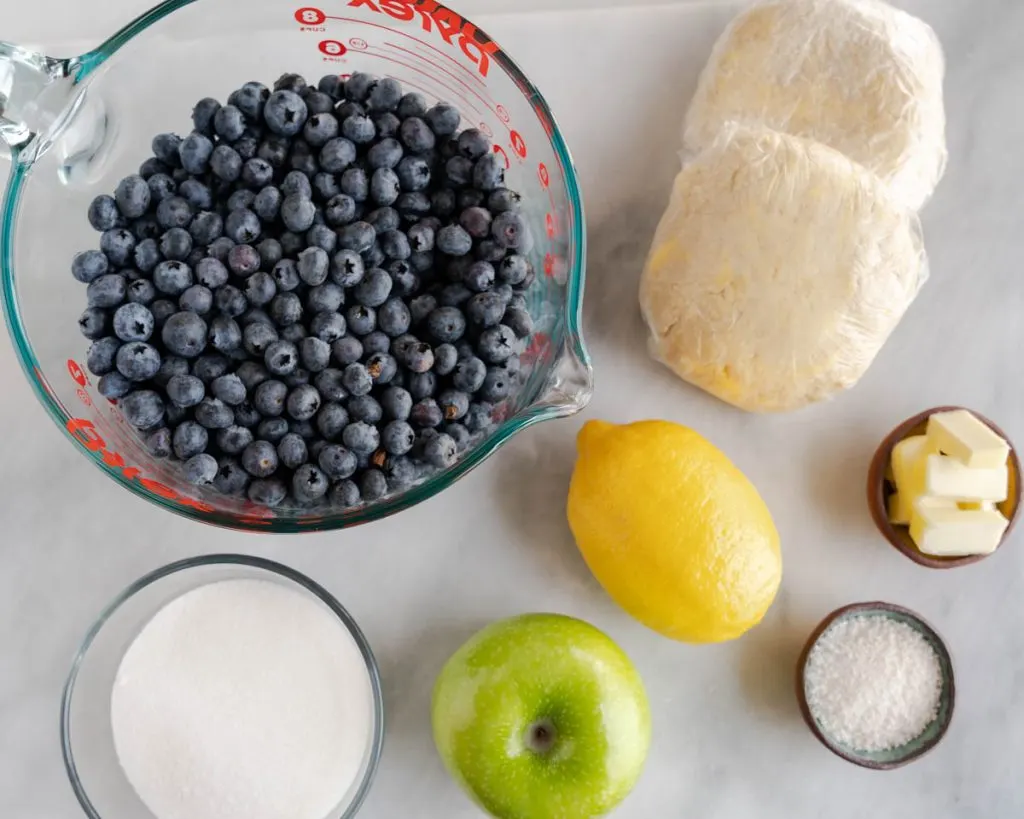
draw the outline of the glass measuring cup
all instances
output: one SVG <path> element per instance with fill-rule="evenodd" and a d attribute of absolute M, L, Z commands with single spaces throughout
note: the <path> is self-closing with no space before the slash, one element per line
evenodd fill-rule
<path fill-rule="evenodd" d="M 579 327 L 585 264 L 585 238 L 582 199 L 569 153 L 543 97 L 499 46 L 473 24 L 433 0 L 324 0 L 315 7 L 278 0 L 169 0 L 137 18 L 98 47 L 78 57 L 53 59 L 0 41 L 0 137 L 12 155 L 0 228 L 0 294 L 15 350 L 39 400 L 71 441 L 107 474 L 133 493 L 186 517 L 233 528 L 285 532 L 340 528 L 384 517 L 434 495 L 474 468 L 517 432 L 534 423 L 573 414 L 586 405 L 592 391 L 592 371 Z M 298 71 L 314 81 L 323 74 L 362 71 L 393 77 L 432 100 L 448 100 L 461 110 L 464 126 L 475 126 L 491 136 L 507 168 L 507 186 L 523 194 L 523 209 L 536 239 L 530 258 L 538 275 L 527 296 L 536 327 L 523 358 L 524 385 L 516 397 L 496 409 L 497 427 L 446 470 L 401 493 L 356 509 L 267 508 L 187 484 L 177 464 L 152 458 L 112 404 L 100 395 L 84 364 L 88 343 L 78 332 L 76 320 L 84 307 L 82 288 L 68 273 L 73 252 L 96 246 L 97 237 L 86 221 L 88 203 L 146 160 L 153 133 L 185 130 L 193 103 L 206 96 L 221 98 L 250 79 L 271 82 L 282 73 Z"/>

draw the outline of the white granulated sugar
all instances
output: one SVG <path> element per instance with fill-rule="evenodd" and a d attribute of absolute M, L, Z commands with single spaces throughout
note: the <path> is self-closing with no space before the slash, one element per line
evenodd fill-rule
<path fill-rule="evenodd" d="M 118 670 L 111 698 L 113 738 L 118 759 L 134 790 L 157 819 L 327 819 L 359 776 L 371 735 L 373 704 L 370 677 L 356 642 L 337 618 L 317 601 L 280 584 L 259 580 L 231 580 L 204 585 L 170 602 L 149 621 L 128 649 Z"/>
<path fill-rule="evenodd" d="M 805 695 L 812 714 L 829 737 L 858 751 L 879 751 L 901 746 L 920 735 L 937 715 L 942 685 L 942 672 L 938 656 L 922 635 L 906 624 L 881 615 L 866 615 L 846 618 L 828 628 L 809 653 L 804 676 Z"/>

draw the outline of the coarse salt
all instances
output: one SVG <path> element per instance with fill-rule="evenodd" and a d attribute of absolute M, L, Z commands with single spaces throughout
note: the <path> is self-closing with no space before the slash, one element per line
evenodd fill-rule
<path fill-rule="evenodd" d="M 883 615 L 857 615 L 840 620 L 825 631 L 809 653 L 804 674 L 804 687 L 807 704 L 814 718 L 830 738 L 857 751 L 872 752 L 898 747 L 920 736 L 937 715 L 943 683 L 941 664 L 936 652 L 920 633 L 906 624 Z"/>
<path fill-rule="evenodd" d="M 367 665 L 353 637 L 332 612 L 311 597 L 277 583 L 263 580 L 239 579 L 210 583 L 172 600 L 145 625 L 122 659 L 112 690 L 111 715 L 115 753 L 130 783 L 156 819 L 325 819 L 336 809 L 359 777 L 369 747 L 373 718 L 373 692 Z"/>

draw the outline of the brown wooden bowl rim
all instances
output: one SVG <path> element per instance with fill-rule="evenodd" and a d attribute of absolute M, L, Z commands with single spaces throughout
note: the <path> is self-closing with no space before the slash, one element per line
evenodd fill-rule
<path fill-rule="evenodd" d="M 1021 466 L 1016 449 L 1001 428 L 989 419 L 973 410 L 959 406 L 940 406 L 922 412 L 906 420 L 895 428 L 884 438 L 873 456 L 868 472 L 867 489 L 868 505 L 874 522 L 879 531 L 891 545 L 915 563 L 933 569 L 951 569 L 976 563 L 996 553 L 1006 541 L 1018 519 L 1022 497 Z M 888 521 L 884 492 L 885 468 L 891 457 L 892 450 L 896 443 L 906 437 L 910 431 L 924 422 L 933 414 L 965 409 L 988 426 L 1009 445 L 1009 461 L 1016 478 L 1014 495 L 1011 499 L 1014 510 L 998 547 L 990 554 L 944 558 L 927 555 L 898 537 L 894 525 Z"/>
<path fill-rule="evenodd" d="M 955 676 L 952 656 L 942 636 L 928 621 L 916 612 L 898 605 L 882 601 L 870 601 L 849 604 L 836 609 L 824 617 L 811 633 L 798 658 L 796 672 L 796 690 L 797 698 L 804 721 L 821 744 L 838 757 L 858 766 L 874 770 L 890 770 L 901 767 L 920 758 L 932 750 L 944 737 L 952 720 L 955 703 Z M 868 613 L 884 611 L 901 614 L 915 621 L 933 636 L 936 644 L 941 653 L 940 660 L 944 659 L 949 671 L 948 677 L 943 680 L 948 699 L 946 717 L 935 737 L 903 758 L 886 762 L 867 759 L 855 755 L 838 746 L 823 733 L 815 721 L 806 698 L 804 676 L 808 657 L 815 644 L 829 627 L 842 617 L 860 612 Z"/>

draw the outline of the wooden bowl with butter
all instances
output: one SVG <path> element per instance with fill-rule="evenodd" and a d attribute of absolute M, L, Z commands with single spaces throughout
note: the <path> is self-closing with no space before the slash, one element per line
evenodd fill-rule
<path fill-rule="evenodd" d="M 962 407 L 944 406 L 925 411 L 908 419 L 891 431 L 884 439 L 873 457 L 868 473 L 867 486 L 868 505 L 877 528 L 893 547 L 920 565 L 936 569 L 949 569 L 976 563 L 993 553 L 996 549 L 982 554 L 966 554 L 954 556 L 942 556 L 924 553 L 918 546 L 911 534 L 910 526 L 893 523 L 890 518 L 891 497 L 896 491 L 892 470 L 893 450 L 901 442 L 910 437 L 926 435 L 929 419 L 935 414 L 967 412 L 987 427 L 1007 445 L 1007 491 L 1005 500 L 994 503 L 995 509 L 1005 517 L 1007 524 L 997 545 L 996 550 L 1005 542 L 1016 522 L 1020 508 L 1022 493 L 1021 466 L 1016 449 L 998 426 L 980 414 Z"/>

